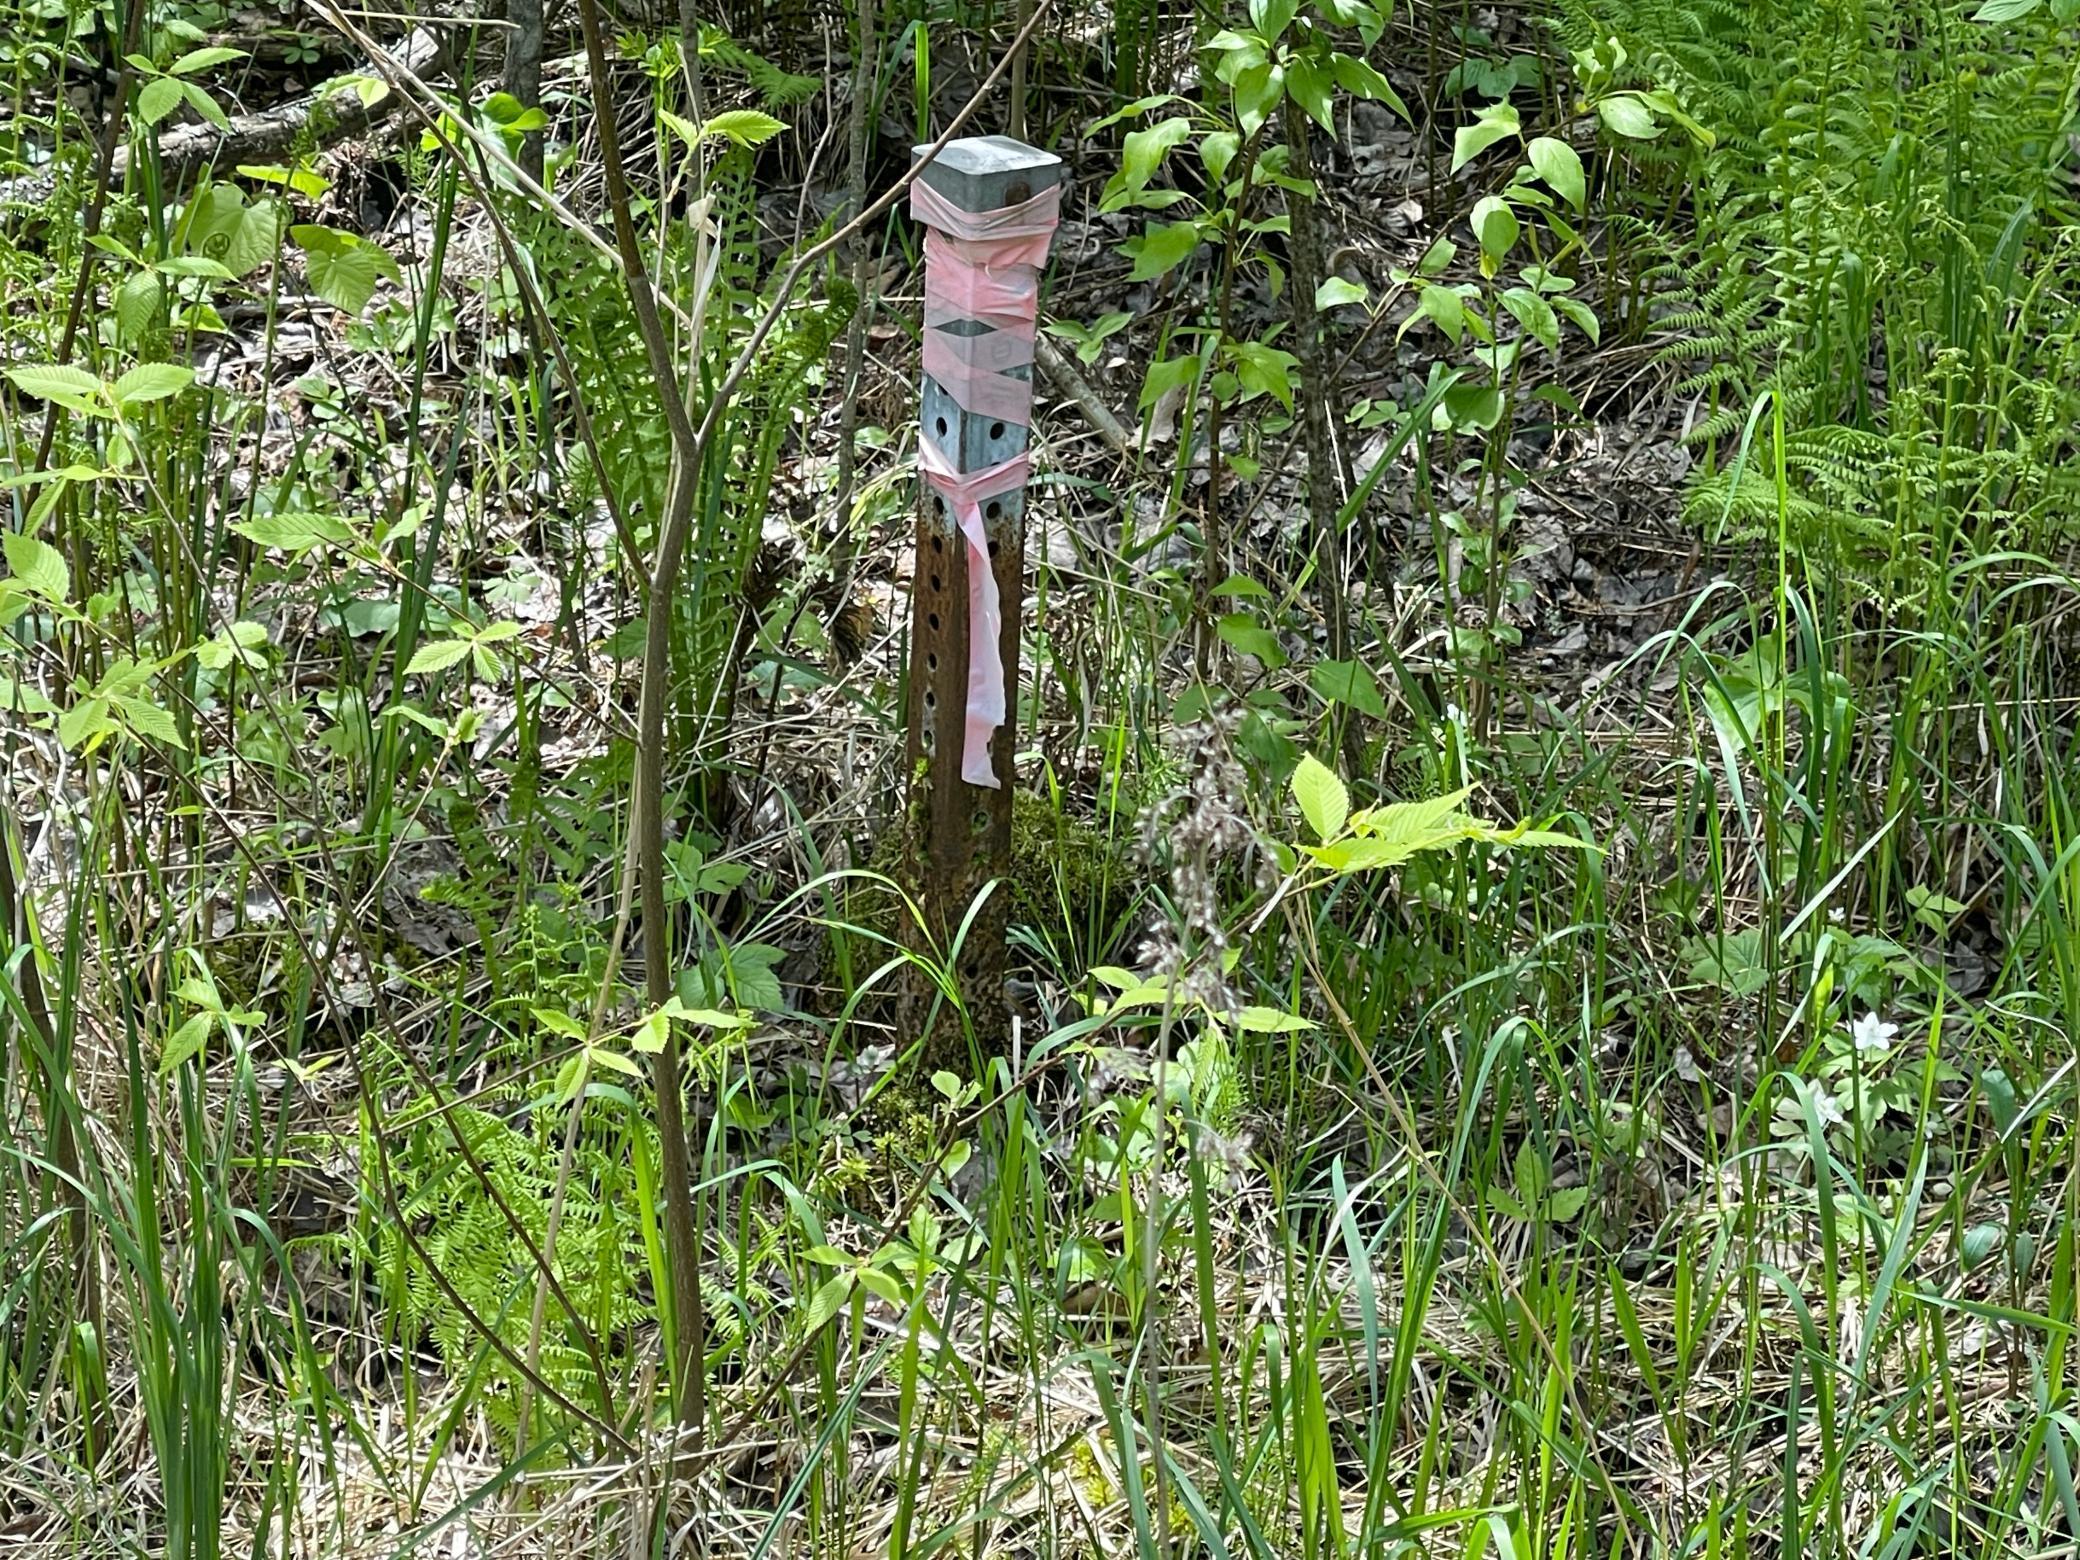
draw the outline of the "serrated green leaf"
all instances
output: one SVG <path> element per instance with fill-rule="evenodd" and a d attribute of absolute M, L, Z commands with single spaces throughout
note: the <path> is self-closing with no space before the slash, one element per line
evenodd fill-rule
<path fill-rule="evenodd" d="M 202 1055 L 212 1026 L 212 1017 L 205 1013 L 194 1015 L 182 1023 L 167 1040 L 162 1050 L 158 1065 L 158 1075 L 163 1079 L 189 1060 Z"/>
<path fill-rule="evenodd" d="M 740 146 L 751 147 L 770 139 L 787 128 L 786 123 L 769 114 L 749 109 L 735 109 L 714 115 L 703 123 L 700 130 L 700 139 L 724 138 Z"/>
<path fill-rule="evenodd" d="M 78 410 L 97 411 L 105 388 L 100 380 L 83 370 L 70 365 L 26 365 L 5 369 L 6 377 L 25 393 Z"/>
<path fill-rule="evenodd" d="M 816 1290 L 806 1309 L 804 1324 L 808 1333 L 815 1334 L 834 1317 L 850 1295 L 856 1278 L 857 1269 L 846 1269 L 833 1275 Z"/>
<path fill-rule="evenodd" d="M 1305 754 L 1301 759 L 1290 780 L 1290 786 L 1302 814 L 1319 839 L 1326 844 L 1344 834 L 1350 811 L 1348 791 L 1340 777 L 1311 754 Z"/>
<path fill-rule="evenodd" d="M 554 1033 L 583 1043 L 588 1037 L 588 1031 L 585 1025 L 572 1016 L 559 1010 L 537 1007 L 529 1009 L 537 1022 Z"/>
<path fill-rule="evenodd" d="M 149 81 L 140 89 L 136 101 L 136 115 L 148 126 L 156 125 L 168 116 L 183 100 L 185 83 L 174 77 L 162 76 Z"/>
<path fill-rule="evenodd" d="M 349 545 L 354 539 L 354 534 L 344 522 L 330 516 L 296 513 L 257 516 L 250 520 L 235 523 L 230 529 L 260 546 L 298 553 L 322 545 Z"/>
<path fill-rule="evenodd" d="M 246 51 L 220 45 L 199 48 L 184 54 L 169 67 L 170 74 L 177 76 L 191 76 L 212 66 L 247 57 Z"/>
<path fill-rule="evenodd" d="M 468 655 L 472 648 L 472 641 L 465 639 L 449 639 L 429 642 L 420 646 L 414 653 L 405 669 L 405 675 L 421 675 L 442 670 L 458 663 Z"/>
<path fill-rule="evenodd" d="M 125 372 L 111 388 L 118 404 L 127 407 L 167 398 L 178 394 L 194 383 L 194 371 L 186 366 L 160 362 L 140 364 Z"/>
<path fill-rule="evenodd" d="M 11 580 L 21 588 L 49 602 L 62 603 L 69 599 L 70 587 L 69 571 L 64 558 L 57 548 L 32 535 L 10 531 L 0 538 L 0 549 L 4 554 Z"/>
<path fill-rule="evenodd" d="M 212 96 L 195 82 L 182 80 L 180 86 L 182 95 L 199 116 L 215 128 L 226 132 L 230 128 L 228 118 Z"/>
<path fill-rule="evenodd" d="M 119 335 L 125 343 L 133 345 L 142 342 L 157 325 L 163 301 L 164 288 L 158 276 L 150 270 L 140 270 L 129 275 L 116 289 L 113 302 Z"/>

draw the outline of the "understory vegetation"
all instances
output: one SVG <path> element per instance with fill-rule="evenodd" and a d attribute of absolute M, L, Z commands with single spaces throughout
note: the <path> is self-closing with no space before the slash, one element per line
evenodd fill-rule
<path fill-rule="evenodd" d="M 0 773 L 0 1554 L 218 1556 L 1853 1557 L 2064 1555 L 2080 1542 L 2080 1052 L 2080 0 L 1221 0 L 506 3 L 503 18 L 199 0 L 0 0 Z M 1061 157 L 1065 197 L 1040 297 L 1009 856 L 952 937 L 932 925 L 906 723 L 918 538 L 922 229 L 908 217 L 913 146 L 1001 132 Z M 965 943 L 1008 923 L 1003 991 L 976 989 Z"/>

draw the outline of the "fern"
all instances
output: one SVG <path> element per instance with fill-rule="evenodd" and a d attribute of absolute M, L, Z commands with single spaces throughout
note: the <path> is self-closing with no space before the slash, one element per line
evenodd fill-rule
<path fill-rule="evenodd" d="M 704 69 L 716 70 L 743 80 L 767 108 L 796 107 L 817 93 L 823 84 L 816 78 L 786 71 L 750 50 L 718 27 L 703 26 L 701 30 L 700 55 Z"/>

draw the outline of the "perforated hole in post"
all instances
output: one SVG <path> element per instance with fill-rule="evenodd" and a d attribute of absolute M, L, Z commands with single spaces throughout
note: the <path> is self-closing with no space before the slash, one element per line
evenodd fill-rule
<path fill-rule="evenodd" d="M 941 615 L 935 611 L 928 614 L 928 624 L 931 630 L 938 631 L 941 626 Z"/>
<path fill-rule="evenodd" d="M 991 499 L 985 507 L 985 516 L 990 520 L 996 520 L 1002 517 L 1004 511 L 1002 504 L 999 500 Z"/>
<path fill-rule="evenodd" d="M 935 420 L 936 431 L 942 438 L 947 434 L 949 427 L 948 421 L 945 417 L 941 416 Z"/>
<path fill-rule="evenodd" d="M 1006 434 L 1006 424 L 1002 421 L 993 421 L 989 431 L 989 437 L 993 440 L 1001 440 Z"/>

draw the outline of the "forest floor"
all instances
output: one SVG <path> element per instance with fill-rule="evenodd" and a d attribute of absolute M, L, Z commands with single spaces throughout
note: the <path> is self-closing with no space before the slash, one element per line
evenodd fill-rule
<path fill-rule="evenodd" d="M 1207 30 L 1148 6 L 1042 20 L 1026 132 L 1068 163 L 1036 376 L 1006 1054 L 921 1078 L 889 987 L 909 977 L 903 716 L 916 515 L 919 249 L 900 211 L 778 307 L 775 275 L 846 210 L 857 11 L 712 33 L 690 105 L 671 24 L 623 17 L 602 105 L 579 53 L 550 53 L 538 117 L 493 94 L 493 30 L 350 15 L 155 10 L 96 198 L 112 21 L 23 13 L 1 178 L 9 527 L 0 609 L 9 967 L 0 1042 L 0 1547 L 30 1555 L 1373 1555 L 2066 1554 L 2076 1538 L 2074 1024 L 2080 1020 L 2072 671 L 2073 232 L 2059 7 L 1952 40 L 1931 0 L 1888 14 L 1583 2 L 1401 18 L 1374 55 L 1412 115 L 1339 87 L 1307 188 L 1241 173 Z M 703 473 L 674 619 L 666 850 L 675 942 L 653 950 L 630 903 L 644 589 L 673 448 L 616 245 L 604 121 L 633 173 L 640 239 L 697 404 L 774 307 Z M 863 184 L 885 190 L 998 63 L 984 21 L 916 5 L 882 17 Z M 1322 229 L 1338 588 L 1355 626 L 1338 659 L 1311 526 L 1290 212 L 1303 199 Z M 684 1055 L 705 1335 L 694 1381 L 679 1367 L 654 1056 Z M 1201 227 L 1188 256 L 1151 276 L 1147 246 L 1184 211 Z M 1141 198 L 1112 199 L 1141 133 L 1165 137 Z M 551 202 L 528 188 L 526 136 L 546 129 Z"/>

